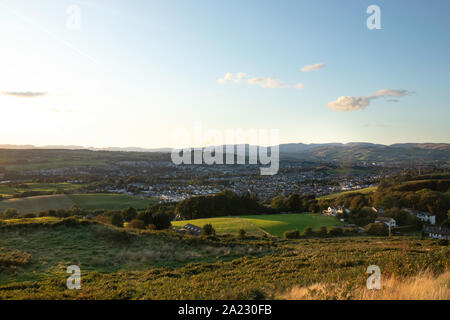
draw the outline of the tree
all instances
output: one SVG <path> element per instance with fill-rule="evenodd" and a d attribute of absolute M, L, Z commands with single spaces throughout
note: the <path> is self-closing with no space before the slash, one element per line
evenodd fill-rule
<path fill-rule="evenodd" d="M 169 215 L 168 215 L 164 213 L 156 213 L 153 217 L 153 225 L 155 225 L 155 228 L 158 230 L 168 229 L 171 225 L 170 219 Z"/>
<path fill-rule="evenodd" d="M 215 235 L 215 230 L 211 224 L 205 224 L 203 227 L 202 231 L 204 235 L 210 236 Z"/>
<path fill-rule="evenodd" d="M 338 227 L 331 227 L 328 231 L 328 235 L 333 236 L 342 236 L 343 234 L 343 229 Z"/>
<path fill-rule="evenodd" d="M 128 207 L 128 208 L 122 211 L 121 214 L 125 222 L 126 221 L 130 221 L 136 218 L 137 217 L 137 213 L 136 209 L 132 207 Z"/>
<path fill-rule="evenodd" d="M 299 237 L 299 231 L 298 229 L 294 229 L 296 230 L 288 231 L 284 232 L 284 238 L 289 239 L 298 239 Z"/>
<path fill-rule="evenodd" d="M 307 226 L 302 233 L 302 236 L 305 237 L 311 237 L 315 234 L 314 233 L 311 227 L 309 226 Z"/>
<path fill-rule="evenodd" d="M 372 223 L 368 225 L 367 225 L 365 229 L 368 234 L 378 236 L 388 236 L 389 232 L 387 225 L 383 223 Z"/>
<path fill-rule="evenodd" d="M 304 211 L 302 206 L 302 202 L 301 197 L 297 194 L 292 194 L 286 199 L 285 203 L 285 207 L 287 211 L 292 212 L 300 212 Z"/>
<path fill-rule="evenodd" d="M 321 226 L 316 232 L 316 235 L 319 237 L 325 237 L 327 234 L 327 228 L 325 226 Z"/>
<path fill-rule="evenodd" d="M 111 224 L 117 227 L 123 227 L 123 223 L 124 223 L 122 216 L 118 213 L 114 213 L 111 218 Z"/>
<path fill-rule="evenodd" d="M 4 219 L 10 219 L 17 218 L 19 217 L 19 213 L 18 213 L 17 209 L 11 208 L 7 208 L 1 215 L 1 217 Z"/>

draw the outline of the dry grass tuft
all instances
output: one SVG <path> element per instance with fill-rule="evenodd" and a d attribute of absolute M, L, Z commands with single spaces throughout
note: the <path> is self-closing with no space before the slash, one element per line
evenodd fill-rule
<path fill-rule="evenodd" d="M 389 278 L 382 277 L 381 286 L 381 290 L 369 290 L 365 287 L 358 288 L 352 292 L 348 291 L 349 286 L 345 284 L 336 284 L 332 285 L 320 284 L 316 284 L 306 287 L 294 287 L 290 290 L 278 296 L 279 298 L 289 300 L 345 299 L 366 300 L 450 300 L 450 271 L 446 271 L 442 275 L 436 276 L 430 272 L 422 272 L 415 277 L 405 278 L 393 276 Z"/>

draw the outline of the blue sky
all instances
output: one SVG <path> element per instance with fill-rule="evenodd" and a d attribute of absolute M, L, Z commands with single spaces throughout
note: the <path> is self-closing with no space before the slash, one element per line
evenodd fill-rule
<path fill-rule="evenodd" d="M 72 1 L 50 0 L 0 0 L 0 109 L 14 120 L 0 128 L 0 143 L 47 145 L 56 144 L 94 146 L 127 146 L 160 147 L 177 145 L 172 136 L 177 127 L 191 128 L 200 120 L 205 129 L 248 128 L 279 129 L 281 142 L 340 142 L 363 141 L 388 144 L 400 142 L 450 142 L 449 48 L 450 1 L 380 1 L 376 0 L 310 1 L 154 1 L 96 0 Z M 381 8 L 381 30 L 369 30 L 366 25 L 367 7 L 374 4 Z M 74 30 L 66 27 L 70 5 L 77 5 L 80 10 L 80 28 Z M 235 77 L 240 71 L 243 75 L 240 81 L 217 81 L 229 73 Z M 325 67 L 309 72 L 301 72 L 302 67 L 323 63 Z M 22 92 L 46 94 L 25 97 Z M 346 111 L 341 111 L 344 99 Z M 294 87 L 301 82 L 302 89 Z"/>

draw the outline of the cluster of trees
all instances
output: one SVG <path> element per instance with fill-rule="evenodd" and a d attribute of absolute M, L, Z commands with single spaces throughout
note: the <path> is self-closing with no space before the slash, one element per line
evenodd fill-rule
<path fill-rule="evenodd" d="M 281 195 L 276 197 L 272 199 L 270 206 L 272 208 L 279 212 L 297 212 L 295 213 L 304 212 L 311 212 L 315 213 L 320 212 L 320 208 L 317 201 L 313 195 L 307 196 L 301 196 L 297 194 L 292 194 L 287 197 Z"/>
<path fill-rule="evenodd" d="M 358 230 L 355 228 L 343 228 L 335 226 L 329 228 L 322 226 L 316 230 L 314 230 L 310 227 L 306 227 L 301 234 L 298 229 L 284 232 L 284 238 L 289 239 L 309 238 L 316 237 L 322 238 L 329 237 L 337 237 L 346 235 L 347 236 L 358 234 Z"/>
<path fill-rule="evenodd" d="M 41 211 L 37 213 L 24 213 L 22 214 L 17 211 L 17 209 L 9 208 L 4 211 L 0 213 L 0 219 L 9 219 L 24 218 L 47 217 L 51 217 L 66 218 L 72 216 L 77 216 L 81 215 L 86 212 L 78 207 L 79 206 L 74 205 L 71 209 L 67 210 L 61 209 L 56 210 L 48 209 L 50 210 Z"/>
<path fill-rule="evenodd" d="M 241 195 L 239 195 L 232 191 L 225 190 L 213 196 L 201 196 L 188 198 L 178 203 L 175 210 L 175 213 L 186 219 L 193 219 L 234 215 L 255 214 L 270 213 L 274 211 L 260 204 L 256 196 L 252 196 L 247 192 Z"/>
<path fill-rule="evenodd" d="M 129 207 L 119 212 L 107 211 L 97 216 L 96 219 L 105 223 L 108 223 L 118 227 L 123 227 L 126 222 L 128 228 L 139 229 L 150 229 L 161 230 L 169 228 L 171 225 L 171 221 L 173 218 L 173 214 L 167 206 L 158 204 L 149 206 L 144 212 L 138 212 L 134 207 Z"/>
<path fill-rule="evenodd" d="M 379 207 L 385 209 L 385 216 L 392 217 L 397 221 L 399 225 L 414 224 L 418 221 L 405 212 L 401 211 L 401 208 L 410 208 L 431 213 L 435 215 L 438 223 L 443 223 L 447 218 L 447 212 L 450 207 L 450 193 L 449 188 L 450 184 L 449 179 L 406 182 L 400 181 L 397 179 L 382 180 L 376 191 L 372 194 L 352 193 L 344 194 L 334 199 L 322 199 L 318 201 L 319 206 L 321 210 L 325 210 L 329 206 L 344 206 L 352 210 L 352 217 L 356 212 L 356 217 L 367 218 L 369 221 L 370 212 L 368 207 Z"/>

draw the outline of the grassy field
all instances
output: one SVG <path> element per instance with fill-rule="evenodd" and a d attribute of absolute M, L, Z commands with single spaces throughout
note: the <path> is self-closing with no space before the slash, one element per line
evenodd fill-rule
<path fill-rule="evenodd" d="M 73 205 L 77 205 L 82 208 L 88 210 L 104 209 L 109 210 L 121 210 L 131 206 L 137 209 L 146 209 L 148 205 L 153 203 L 157 200 L 149 198 L 142 198 L 119 194 L 74 194 L 70 195 L 60 195 L 40 196 L 21 198 L 17 198 L 0 201 L 0 212 L 9 208 L 13 208 L 17 209 L 19 213 L 27 213 L 31 212 L 35 213 L 51 209 L 55 210 L 62 209 L 70 209 Z"/>
<path fill-rule="evenodd" d="M 328 289 L 319 299 L 355 299 L 359 297 L 368 277 L 366 270 L 369 265 L 379 265 L 384 280 L 393 277 L 413 277 L 427 268 L 432 275 L 439 275 L 450 268 L 450 250 L 433 240 L 422 240 L 418 237 L 371 237 L 320 239 L 284 240 L 273 238 L 261 238 L 241 240 L 234 237 L 220 237 L 209 239 L 186 236 L 184 238 L 172 231 L 148 231 L 134 232 L 85 221 L 76 223 L 65 220 L 40 222 L 36 225 L 13 223 L 0 226 L 0 299 L 252 299 L 256 297 L 281 298 L 295 288 L 310 287 L 314 284 L 340 288 L 339 291 Z M 66 286 L 67 277 L 66 268 L 73 263 L 81 267 L 82 277 L 80 290 L 68 290 Z"/>
<path fill-rule="evenodd" d="M 212 224 L 217 233 L 223 233 L 236 234 L 242 228 L 250 234 L 262 234 L 266 232 L 272 235 L 282 237 L 284 232 L 297 229 L 301 232 L 308 226 L 309 226 L 315 229 L 321 226 L 325 226 L 328 227 L 341 224 L 341 222 L 335 218 L 316 214 L 285 214 L 263 215 L 256 215 L 233 217 L 212 218 L 183 221 L 174 221 L 172 224 L 176 227 L 181 227 L 188 223 L 190 223 L 202 227 L 206 224 Z"/>
<path fill-rule="evenodd" d="M 0 211 L 3 211 L 9 208 L 14 208 L 20 213 L 35 213 L 51 209 L 53 210 L 64 209 L 70 209 L 75 203 L 70 198 L 65 195 L 53 195 L 49 196 L 39 196 L 23 198 L 17 198 L 0 201 Z"/>
<path fill-rule="evenodd" d="M 18 187 L 10 186 L 3 184 L 0 185 L 0 195 L 6 198 L 11 197 L 16 194 L 28 191 L 53 192 L 62 191 L 66 192 L 70 192 L 75 191 L 85 185 L 80 184 L 62 183 L 25 183 L 24 186 Z"/>
<path fill-rule="evenodd" d="M 377 189 L 377 187 L 370 187 L 361 189 L 357 190 L 354 190 L 342 192 L 337 193 L 318 197 L 318 199 L 334 199 L 342 195 L 348 194 L 357 193 L 369 194 L 375 192 Z"/>
<path fill-rule="evenodd" d="M 150 198 L 141 198 L 120 194 L 73 194 L 68 196 L 72 201 L 82 208 L 88 210 L 102 209 L 113 210 L 121 210 L 127 208 L 131 206 L 137 209 L 145 209 L 151 204 L 155 203 L 156 199 Z"/>

